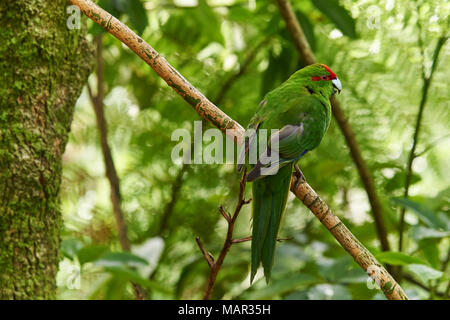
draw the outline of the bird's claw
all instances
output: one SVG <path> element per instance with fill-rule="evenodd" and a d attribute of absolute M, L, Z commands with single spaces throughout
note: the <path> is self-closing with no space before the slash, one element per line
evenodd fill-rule
<path fill-rule="evenodd" d="M 295 189 L 302 183 L 306 182 L 305 176 L 304 176 L 302 172 L 299 168 L 297 164 L 295 165 L 294 166 L 295 171 L 294 173 L 297 178 L 295 184 Z"/>

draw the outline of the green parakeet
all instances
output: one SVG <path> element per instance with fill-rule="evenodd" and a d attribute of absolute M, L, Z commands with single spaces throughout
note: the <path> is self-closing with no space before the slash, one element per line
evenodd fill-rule
<path fill-rule="evenodd" d="M 251 264 L 251 282 L 254 278 L 261 261 L 267 283 L 270 280 L 277 236 L 283 212 L 285 208 L 294 167 L 298 160 L 307 152 L 317 147 L 320 143 L 330 123 L 331 117 L 331 110 L 330 99 L 336 90 L 340 92 L 342 88 L 340 81 L 337 77 L 325 64 L 313 64 L 298 71 L 278 87 L 267 94 L 261 103 L 258 110 L 251 120 L 247 130 L 255 132 L 247 137 L 246 147 L 242 149 L 238 164 L 238 171 L 242 169 L 245 158 L 252 146 L 256 146 L 261 138 L 262 129 L 279 129 L 277 134 L 267 134 L 267 150 L 258 150 L 258 160 L 252 167 L 246 178 L 247 182 L 253 182 L 252 190 L 253 196 L 252 206 L 253 224 L 251 248 L 252 253 Z M 262 152 L 268 150 L 272 152 L 278 152 L 279 160 L 274 163 L 264 163 L 261 159 Z M 270 147 L 275 145 L 275 137 L 278 141 L 278 147 Z"/>

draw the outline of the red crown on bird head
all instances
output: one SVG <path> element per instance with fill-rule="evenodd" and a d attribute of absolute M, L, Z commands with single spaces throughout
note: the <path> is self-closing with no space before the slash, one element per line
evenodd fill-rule
<path fill-rule="evenodd" d="M 315 81 L 323 80 L 327 81 L 332 80 L 337 78 L 337 76 L 329 67 L 324 64 L 320 64 L 329 72 L 329 75 L 327 76 L 324 75 L 320 76 L 316 76 L 312 77 L 312 80 Z"/>

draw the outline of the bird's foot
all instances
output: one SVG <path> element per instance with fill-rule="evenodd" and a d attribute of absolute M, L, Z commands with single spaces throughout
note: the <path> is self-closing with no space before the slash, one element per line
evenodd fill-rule
<path fill-rule="evenodd" d="M 306 179 L 302 172 L 299 168 L 297 164 L 295 164 L 294 167 L 295 171 L 294 173 L 297 178 L 295 185 L 295 189 L 302 183 L 306 182 Z"/>

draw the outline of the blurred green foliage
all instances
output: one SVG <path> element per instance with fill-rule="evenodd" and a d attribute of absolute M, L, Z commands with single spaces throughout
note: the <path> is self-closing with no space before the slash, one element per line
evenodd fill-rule
<path fill-rule="evenodd" d="M 436 40 L 448 30 L 450 5 L 446 0 L 418 1 L 396 0 L 312 0 L 291 2 L 319 62 L 326 63 L 341 79 L 344 90 L 339 97 L 373 176 L 381 201 L 393 252 L 380 252 L 367 198 L 343 138 L 334 120 L 320 147 L 303 158 L 300 165 L 308 181 L 363 244 L 383 262 L 404 267 L 406 276 L 401 283 L 411 299 L 442 299 L 448 294 L 450 231 L 449 204 L 449 93 L 450 55 L 448 42 L 443 48 L 431 86 L 417 151 L 426 150 L 415 160 L 410 199 L 403 198 L 406 163 L 423 86 L 422 65 L 428 74 Z M 185 167 L 171 161 L 171 150 L 178 142 L 170 140 L 173 130 L 180 128 L 192 129 L 199 116 L 142 61 L 112 36 L 104 34 L 105 85 L 107 90 L 105 102 L 109 141 L 121 182 L 123 206 L 133 253 L 121 253 L 106 180 L 95 117 L 88 95 L 84 93 L 77 103 L 69 144 L 65 150 L 62 201 L 65 224 L 61 251 L 62 257 L 58 279 L 60 299 L 133 299 L 130 280 L 143 286 L 154 299 L 201 298 L 209 270 L 194 240 L 198 235 L 212 255 L 217 255 L 225 236 L 226 223 L 217 210 L 220 203 L 232 211 L 237 197 L 238 177 L 232 165 L 193 165 Z M 220 95 L 227 80 L 237 73 L 250 53 L 256 48 L 256 53 L 244 72 L 234 79 L 219 107 L 245 127 L 265 93 L 278 85 L 302 65 L 274 2 L 254 0 L 170 0 L 138 1 L 100 0 L 100 4 L 135 30 L 195 86 L 213 101 Z M 294 238 L 278 244 L 272 281 L 268 286 L 260 275 L 251 287 L 249 283 L 250 243 L 233 244 L 218 277 L 212 298 L 225 299 L 385 299 L 380 290 L 368 288 L 368 278 L 328 232 L 298 200 L 289 201 L 280 236 Z M 247 206 L 236 221 L 235 238 L 249 236 L 251 229 L 250 211 Z M 405 252 L 397 253 L 399 211 L 402 206 L 407 207 Z M 92 36 L 102 31 L 88 21 Z M 73 272 L 82 279 L 73 286 Z M 89 80 L 94 88 L 96 79 L 93 74 Z M 423 48 L 418 43 L 419 31 L 423 40 Z"/>

